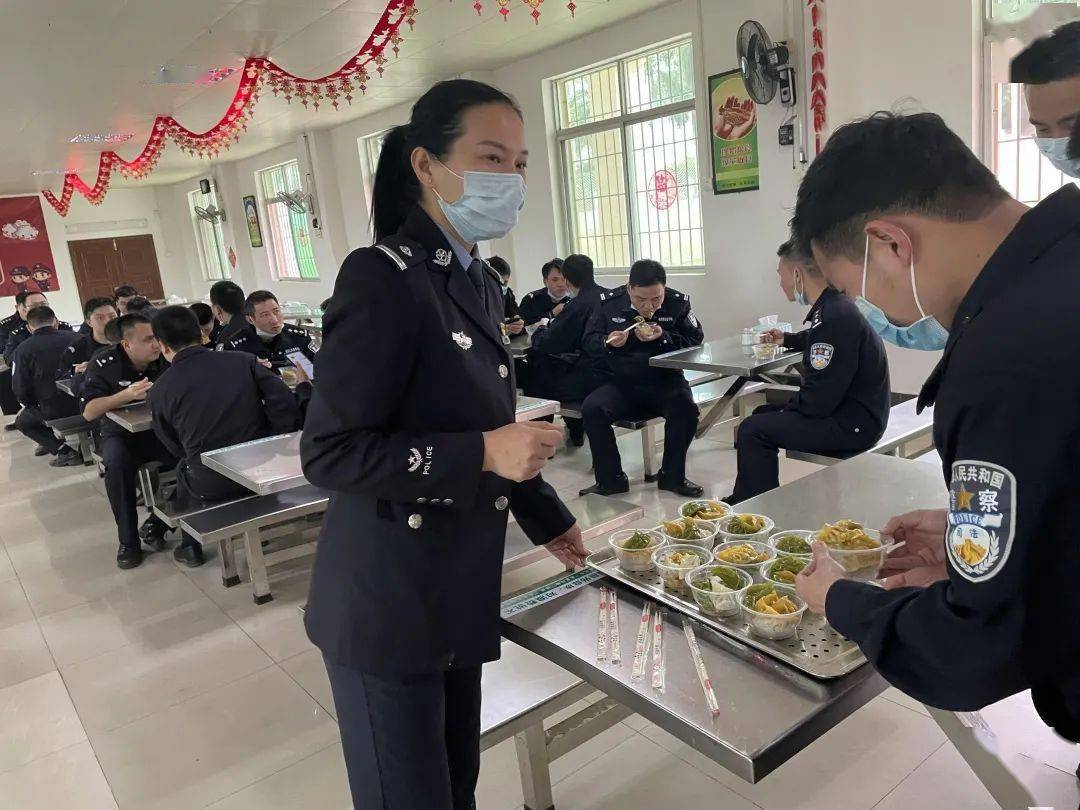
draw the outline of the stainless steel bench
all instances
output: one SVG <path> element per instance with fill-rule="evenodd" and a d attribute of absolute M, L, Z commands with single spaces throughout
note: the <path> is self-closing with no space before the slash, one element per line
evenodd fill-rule
<path fill-rule="evenodd" d="M 329 500 L 329 493 L 310 484 L 302 486 L 269 495 L 253 496 L 181 516 L 179 522 L 186 533 L 203 543 L 217 542 L 221 556 L 223 584 L 227 587 L 240 583 L 233 546 L 238 537 L 243 540 L 254 603 L 262 604 L 272 600 L 267 567 L 314 554 L 315 542 L 301 537 L 284 540 L 270 549 L 263 548 L 263 531 L 324 513 Z"/>
<path fill-rule="evenodd" d="M 906 458 L 915 458 L 933 449 L 932 444 L 909 451 L 907 446 L 914 441 L 927 437 L 933 432 L 933 407 L 928 407 L 920 414 L 916 413 L 916 399 L 910 399 L 893 406 L 890 410 L 889 422 L 881 439 L 868 452 Z M 789 458 L 814 463 L 825 466 L 836 464 L 844 459 L 826 455 L 788 449 L 785 454 Z"/>
<path fill-rule="evenodd" d="M 82 457 L 84 464 L 93 464 L 91 439 L 91 425 L 79 414 L 46 421 L 46 425 L 51 428 L 56 435 L 66 443 L 70 438 L 75 437 L 77 441 L 77 447 Z"/>

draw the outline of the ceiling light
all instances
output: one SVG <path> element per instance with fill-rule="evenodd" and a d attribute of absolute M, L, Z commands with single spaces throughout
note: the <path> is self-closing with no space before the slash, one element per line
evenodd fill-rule
<path fill-rule="evenodd" d="M 65 174 L 69 171 L 65 169 L 48 169 L 44 170 L 40 170 L 32 171 L 31 174 L 33 176 L 56 175 L 61 175 Z"/>
<path fill-rule="evenodd" d="M 135 133 L 128 132 L 126 133 L 80 133 L 70 139 L 70 143 L 85 143 L 106 144 L 121 143 L 131 139 Z"/>
<path fill-rule="evenodd" d="M 198 78 L 196 83 L 203 85 L 211 85 L 219 83 L 237 72 L 235 67 L 228 66 L 224 67 L 218 67 L 209 69 Z"/>

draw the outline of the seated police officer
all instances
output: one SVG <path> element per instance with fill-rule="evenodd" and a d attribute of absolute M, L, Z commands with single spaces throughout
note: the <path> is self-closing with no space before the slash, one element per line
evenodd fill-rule
<path fill-rule="evenodd" d="M 253 331 L 244 314 L 245 296 L 242 289 L 235 282 L 225 280 L 214 283 L 210 289 L 211 308 L 216 319 L 221 328 L 215 341 L 215 348 L 220 348 L 224 342 L 238 337 L 242 334 Z"/>
<path fill-rule="evenodd" d="M 610 373 L 610 380 L 591 393 L 583 403 L 582 414 L 593 458 L 596 484 L 580 492 L 606 495 L 627 492 L 630 484 L 622 468 L 612 423 L 627 417 L 665 417 L 663 460 L 657 483 L 660 489 L 698 498 L 704 489 L 685 478 L 686 455 L 697 428 L 699 412 L 682 371 L 649 366 L 650 357 L 702 344 L 703 331 L 692 310 L 688 296 L 666 286 L 666 271 L 656 260 L 640 260 L 631 267 L 628 286 L 600 295 L 600 301 L 587 326 L 584 345 L 599 367 Z"/>
<path fill-rule="evenodd" d="M 781 286 L 790 301 L 812 306 L 805 320 L 811 327 L 791 335 L 776 329 L 766 334 L 766 340 L 803 352 L 804 379 L 799 391 L 787 405 L 769 404 L 760 407 L 740 424 L 736 438 L 738 473 L 730 503 L 737 503 L 779 486 L 778 449 L 785 448 L 844 458 L 873 447 L 883 433 L 888 421 L 890 397 L 888 365 L 882 340 L 870 327 L 851 300 L 830 287 L 811 257 L 799 254 L 791 240 L 780 246 L 778 269 Z"/>
<path fill-rule="evenodd" d="M 114 298 L 120 315 L 126 314 L 129 302 L 134 298 L 140 296 L 137 290 L 134 286 L 128 285 L 119 285 L 114 290 Z"/>
<path fill-rule="evenodd" d="M 510 286 L 512 271 L 510 266 L 506 260 L 499 256 L 495 256 L 488 259 L 488 264 L 498 273 L 504 304 L 503 316 L 507 334 L 514 335 L 521 334 L 525 326 L 524 322 L 520 314 L 514 291 Z"/>
<path fill-rule="evenodd" d="M 27 320 L 29 311 L 37 307 L 48 306 L 47 297 L 41 292 L 27 292 L 24 298 L 23 310 L 26 315 L 23 323 L 12 329 L 8 336 L 3 353 L 6 362 L 11 366 L 14 353 L 19 344 L 29 337 L 30 331 Z M 57 321 L 56 327 L 57 331 L 66 332 L 72 332 L 72 327 L 64 321 Z"/>
<path fill-rule="evenodd" d="M 975 154 L 935 114 L 878 115 L 837 128 L 802 180 L 791 229 L 800 243 L 809 245 L 828 281 L 854 299 L 872 327 L 884 338 L 906 348 L 944 352 L 920 394 L 920 404 L 934 403 L 934 445 L 941 457 L 945 481 L 941 501 L 890 520 L 881 533 L 905 544 L 886 559 L 883 588 L 849 579 L 819 542 L 812 564 L 797 580 L 798 594 L 838 632 L 857 643 L 874 668 L 893 685 L 922 702 L 949 711 L 973 711 L 1027 689 L 1043 721 L 1069 740 L 1080 743 L 1080 619 L 1075 593 L 1080 554 L 1075 528 L 1080 520 L 1080 407 L 1080 377 L 1060 370 L 1072 368 L 1080 284 L 1080 191 L 1070 182 L 1031 209 L 1012 198 Z M 899 504 L 908 503 L 899 488 L 892 490 Z"/>
<path fill-rule="evenodd" d="M 101 453 L 105 470 L 105 488 L 118 530 L 117 566 L 124 570 L 140 565 L 143 556 L 140 539 L 156 551 L 164 550 L 167 526 L 151 513 L 140 529 L 137 524 L 136 484 L 139 467 L 156 461 L 169 470 L 176 464 L 176 457 L 169 453 L 151 431 L 132 433 L 104 415 L 108 412 L 145 399 L 152 384 L 167 368 L 149 318 L 140 313 L 130 312 L 117 320 L 121 338 L 119 345 L 108 347 L 95 355 L 83 377 L 80 394 L 83 417 L 90 423 L 98 422 Z"/>
<path fill-rule="evenodd" d="M 108 349 L 113 345 L 106 336 L 106 326 L 118 317 L 117 309 L 112 299 L 105 297 L 96 297 L 86 301 L 84 305 L 84 323 L 88 331 L 80 336 L 79 340 L 71 345 L 58 372 L 59 377 L 77 376 L 86 372 L 89 360 L 98 352 Z"/>
<path fill-rule="evenodd" d="M 153 320 L 153 330 L 171 367 L 158 379 L 149 392 L 154 431 L 168 451 L 181 460 L 177 466 L 178 502 L 183 505 L 201 501 L 224 500 L 250 494 L 245 488 L 204 467 L 199 456 L 204 452 L 295 430 L 301 421 L 298 405 L 285 383 L 246 352 L 211 351 L 203 347 L 197 316 L 187 307 L 177 305 L 164 307 Z M 174 558 L 193 568 L 204 562 L 201 545 L 187 536 L 174 551 Z"/>
<path fill-rule="evenodd" d="M 217 322 L 214 316 L 212 308 L 208 304 L 201 302 L 197 302 L 189 305 L 189 307 L 195 314 L 198 320 L 202 334 L 202 345 L 213 348 L 222 328 Z"/>
<path fill-rule="evenodd" d="M 567 293 L 566 281 L 562 273 L 563 261 L 558 258 L 554 258 L 543 265 L 542 270 L 544 288 L 531 292 L 523 297 L 518 308 L 518 313 L 526 326 L 532 326 L 545 320 L 549 320 L 561 312 L 564 306 L 570 299 Z"/>
<path fill-rule="evenodd" d="M 128 301 L 125 313 L 140 313 L 151 319 L 156 315 L 157 309 L 148 298 L 138 295 Z"/>
<path fill-rule="evenodd" d="M 38 455 L 50 454 L 56 457 L 49 464 L 56 467 L 81 465 L 82 461 L 80 454 L 57 438 L 45 422 L 77 414 L 78 410 L 75 400 L 56 387 L 57 371 L 69 346 L 80 338 L 73 331 L 59 331 L 55 313 L 47 306 L 35 306 L 27 315 L 28 336 L 15 349 L 12 359 L 13 387 L 16 396 L 23 408 L 14 422 L 20 431 L 39 445 Z"/>
<path fill-rule="evenodd" d="M 30 293 L 20 292 L 15 295 L 15 312 L 0 321 L 0 352 L 5 346 L 10 333 L 25 323 L 25 300 Z M 3 414 L 8 416 L 16 414 L 20 407 L 12 389 L 11 374 L 11 369 L 7 368 L 0 373 L 0 410 Z M 16 430 L 14 423 L 5 424 L 5 430 Z"/>
<path fill-rule="evenodd" d="M 560 313 L 534 332 L 527 357 L 529 370 L 524 390 L 527 395 L 565 402 L 584 400 L 598 383 L 593 358 L 583 350 L 582 343 L 588 322 L 606 289 L 595 283 L 593 261 L 587 256 L 575 254 L 564 259 L 562 271 L 571 299 Z M 581 419 L 564 418 L 572 445 L 582 446 L 584 439 L 584 428 Z"/>
<path fill-rule="evenodd" d="M 311 346 L 311 338 L 303 329 L 285 322 L 276 296 L 267 290 L 257 290 L 248 295 L 244 303 L 243 311 L 247 322 L 251 328 L 240 332 L 231 337 L 224 338 L 216 345 L 219 350 L 243 351 L 270 362 L 273 367 L 293 366 L 287 355 L 297 349 L 310 360 L 314 359 L 315 353 Z"/>

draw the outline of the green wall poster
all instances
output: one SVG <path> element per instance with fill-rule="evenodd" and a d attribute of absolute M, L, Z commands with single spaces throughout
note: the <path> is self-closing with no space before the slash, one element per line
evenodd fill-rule
<path fill-rule="evenodd" d="M 710 127 L 714 195 L 759 189 L 759 157 L 756 106 L 747 93 L 740 71 L 736 69 L 709 77 Z"/>

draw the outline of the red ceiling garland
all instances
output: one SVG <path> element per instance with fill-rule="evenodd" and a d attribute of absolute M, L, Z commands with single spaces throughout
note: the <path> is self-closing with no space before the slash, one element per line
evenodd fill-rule
<path fill-rule="evenodd" d="M 810 9 L 812 26 L 811 43 L 812 47 L 811 58 L 810 106 L 813 113 L 813 123 L 815 135 L 815 154 L 819 154 L 822 147 L 822 139 L 827 123 L 827 83 L 825 71 L 826 64 L 825 60 L 824 37 L 825 19 L 824 0 L 807 0 L 807 4 Z"/>
<path fill-rule="evenodd" d="M 240 133 L 246 130 L 263 85 L 289 102 L 296 96 L 306 108 L 310 102 L 316 110 L 326 98 L 336 110 L 341 100 L 351 104 L 355 91 L 365 92 L 370 76 L 367 67 L 373 63 L 380 77 L 388 60 L 385 51 L 388 45 L 397 56 L 403 39 L 399 31 L 403 22 L 413 27 L 417 13 L 416 0 L 390 0 L 379 20 L 361 49 L 338 70 L 322 78 L 306 79 L 288 72 L 268 58 L 252 57 L 246 59 L 240 74 L 240 82 L 229 107 L 217 124 L 202 133 L 189 130 L 171 116 L 160 116 L 156 118 L 146 145 L 134 160 L 126 161 L 113 150 L 101 151 L 95 184 L 89 187 L 74 171 L 65 172 L 63 187 L 59 198 L 50 191 L 44 191 L 43 196 L 61 216 L 67 216 L 74 190 L 79 191 L 92 205 L 99 205 L 104 200 L 114 169 L 127 179 L 143 179 L 156 167 L 168 139 L 177 143 L 184 152 L 206 158 L 213 158 L 239 140 Z"/>
<path fill-rule="evenodd" d="M 535 23 L 539 24 L 540 8 L 545 0 L 521 0 L 522 3 L 532 9 L 530 13 L 533 18 Z M 513 0 L 495 0 L 500 15 L 507 21 L 510 13 L 510 6 Z M 577 6 L 573 0 L 568 0 L 566 5 L 572 17 L 574 17 Z M 483 6 L 482 0 L 475 0 L 472 4 L 478 15 L 482 14 Z"/>

